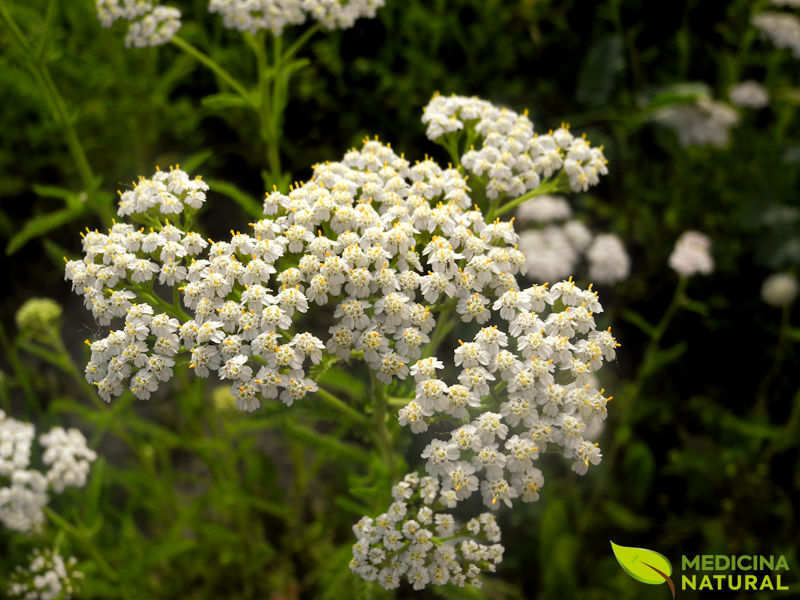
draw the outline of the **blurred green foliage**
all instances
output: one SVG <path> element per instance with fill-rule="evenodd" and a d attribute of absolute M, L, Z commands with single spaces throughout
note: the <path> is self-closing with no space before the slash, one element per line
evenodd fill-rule
<path fill-rule="evenodd" d="M 650 593 L 618 568 L 607 541 L 655 549 L 677 564 L 682 553 L 786 553 L 795 587 L 798 582 L 800 393 L 795 376 L 800 328 L 760 301 L 759 284 L 770 271 L 800 268 L 800 79 L 797 59 L 763 40 L 748 22 L 758 3 L 742 0 L 728 2 L 616 0 L 588 3 L 577 0 L 389 0 L 376 19 L 360 21 L 351 31 L 314 34 L 289 85 L 281 151 L 284 167 L 296 181 L 307 176 L 312 163 L 338 157 L 365 135 L 379 134 L 410 156 L 447 156 L 424 137 L 420 111 L 433 92 L 475 94 L 520 110 L 528 106 L 538 130 L 567 122 L 606 147 L 611 173 L 599 187 L 572 200 L 582 218 L 620 234 L 633 258 L 631 279 L 601 293 L 607 321 L 623 344 L 613 378 L 603 382 L 615 395 L 601 442 L 605 461 L 580 480 L 553 460 L 541 501 L 504 514 L 506 560 L 482 591 L 436 591 L 447 598 L 627 599 Z M 77 369 L 85 362 L 78 337 L 93 337 L 89 318 L 62 283 L 61 257 L 78 253 L 77 224 L 96 226 L 111 219 L 112 191 L 161 165 L 179 162 L 191 171 L 200 167 L 218 193 L 201 218 L 211 236 L 248 217 L 264 188 L 265 152 L 253 114 L 229 101 L 230 88 L 179 48 L 125 49 L 119 28 L 101 29 L 91 1 L 1 1 L 19 25 L 24 47 L 8 27 L 0 28 L 0 128 L 0 219 L 6 292 L 0 306 L 4 355 L 0 407 L 44 426 L 67 420 L 79 425 L 105 458 L 94 467 L 90 484 L 55 501 L 42 539 L 0 535 L 0 575 L 23 562 L 25 551 L 59 531 L 87 574 L 86 598 L 381 598 L 387 595 L 349 574 L 352 521 L 383 504 L 394 473 L 365 450 L 365 434 L 312 406 L 239 415 L 201 384 L 177 381 L 171 393 L 137 404 L 129 394 L 107 407 L 98 403 Z M 773 100 L 763 111 L 744 110 L 727 148 L 681 147 L 674 132 L 648 119 L 656 108 L 686 101 L 675 85 L 699 81 L 724 100 L 731 85 L 746 78 L 763 82 Z M 243 81 L 255 82 L 257 65 L 239 34 L 223 29 L 201 0 L 185 0 L 183 36 Z M 666 262 L 676 237 L 687 228 L 701 230 L 713 239 L 715 275 L 692 278 L 684 296 Z M 68 326 L 45 343 L 15 332 L 14 314 L 25 299 L 46 294 L 61 302 Z M 323 377 L 356 404 L 364 392 L 358 376 L 332 367 Z M 672 299 L 678 311 L 663 331 L 658 325 Z M 51 94 L 42 93 L 42 79 L 52 81 Z M 303 29 L 287 33 L 289 44 Z"/>

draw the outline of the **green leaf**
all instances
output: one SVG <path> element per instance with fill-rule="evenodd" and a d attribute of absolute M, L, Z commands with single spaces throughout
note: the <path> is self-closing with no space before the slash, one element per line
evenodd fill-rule
<path fill-rule="evenodd" d="M 191 155 L 181 162 L 182 168 L 185 172 L 190 173 L 194 171 L 213 155 L 213 150 L 202 150 Z"/>
<path fill-rule="evenodd" d="M 220 180 L 213 179 L 209 180 L 207 178 L 206 182 L 210 187 L 210 189 L 226 196 L 235 201 L 250 216 L 259 219 L 264 217 L 262 206 L 248 194 L 238 188 L 233 184 Z"/>
<path fill-rule="evenodd" d="M 618 545 L 610 541 L 616 559 L 625 572 L 633 578 L 643 583 L 654 585 L 664 583 L 672 573 L 672 569 L 670 561 L 660 553 L 640 547 L 630 547 Z M 664 573 L 666 577 L 658 573 L 656 569 Z"/>
<path fill-rule="evenodd" d="M 659 350 L 653 353 L 644 368 L 644 372 L 648 374 L 655 372 L 680 358 L 688 348 L 687 342 L 681 342 L 671 347 L 663 350 Z"/>
<path fill-rule="evenodd" d="M 644 317 L 635 311 L 626 309 L 622 314 L 622 318 L 626 321 L 634 325 L 651 337 L 655 336 L 656 328 L 649 323 Z"/>
<path fill-rule="evenodd" d="M 233 108 L 249 108 L 250 105 L 241 95 L 232 93 L 217 93 L 203 98 L 201 103 L 205 107 L 214 111 L 224 111 Z"/>
<path fill-rule="evenodd" d="M 43 215 L 38 216 L 28 220 L 23 227 L 9 242 L 6 248 L 6 254 L 10 255 L 14 253 L 32 239 L 42 236 L 55 229 L 77 218 L 86 211 L 84 205 L 74 206 Z"/>

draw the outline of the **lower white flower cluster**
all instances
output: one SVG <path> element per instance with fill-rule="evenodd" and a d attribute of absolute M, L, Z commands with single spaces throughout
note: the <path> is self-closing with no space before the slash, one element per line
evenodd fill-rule
<path fill-rule="evenodd" d="M 358 541 L 353 547 L 353 558 L 350 563 L 351 570 L 367 581 L 375 581 L 386 589 L 397 589 L 404 578 L 415 590 L 422 590 L 428 585 L 454 584 L 462 588 L 466 583 L 480 588 L 479 574 L 486 571 L 494 572 L 497 564 L 503 559 L 504 547 L 500 544 L 501 532 L 492 513 L 484 513 L 463 525 L 457 524 L 452 515 L 438 511 L 436 501 L 439 485 L 437 479 L 428 476 L 420 478 L 416 473 L 410 473 L 392 489 L 394 501 L 385 512 L 375 518 L 363 517 L 353 528 Z"/>
<path fill-rule="evenodd" d="M 7 479 L 9 484 L 0 488 L 0 522 L 10 529 L 26 532 L 38 529 L 44 521 L 43 507 L 48 504 L 48 489 L 60 494 L 67 487 L 81 487 L 85 485 L 91 464 L 96 458 L 96 453 L 88 448 L 84 436 L 76 429 L 65 430 L 59 426 L 38 437 L 44 451 L 42 462 L 49 468 L 44 473 L 30 467 L 30 456 L 35 434 L 34 426 L 6 416 L 4 412 L 0 410 L 0 481 Z"/>
<path fill-rule="evenodd" d="M 597 184 L 601 175 L 607 174 L 606 160 L 601 148 L 592 147 L 584 137 L 573 137 L 567 124 L 542 136 L 534 132 L 533 125 L 526 114 L 521 115 L 509 109 L 496 106 L 489 102 L 478 98 L 436 95 L 425 108 L 422 120 L 427 126 L 427 135 L 432 141 L 442 138 L 446 146 L 452 135 L 466 135 L 466 150 L 460 159 L 461 164 L 474 176 L 487 178 L 486 194 L 490 199 L 504 196 L 517 197 L 538 187 L 542 181 L 562 172 L 566 173 L 572 191 L 586 191 L 589 187 Z M 480 141 L 480 148 L 476 150 L 472 143 Z"/>
<path fill-rule="evenodd" d="M 181 27 L 181 12 L 176 8 L 152 4 L 152 0 L 96 0 L 96 9 L 100 20 L 103 26 L 110 27 L 117 19 L 131 21 L 125 40 L 126 46 L 142 47 L 162 45 L 170 40 Z"/>
<path fill-rule="evenodd" d="M 579 220 L 569 218 L 573 215 L 566 200 L 559 196 L 541 195 L 524 202 L 517 211 L 517 218 L 522 226 L 532 221 L 535 227 L 525 229 L 520 233 L 519 246 L 525 256 L 528 278 L 539 281 L 557 281 L 577 273 L 579 264 L 584 256 L 588 262 L 589 278 L 596 283 L 611 284 L 627 279 L 630 268 L 630 259 L 619 237 L 613 234 L 594 234 Z"/>
<path fill-rule="evenodd" d="M 26 567 L 17 567 L 10 577 L 10 581 L 7 589 L 8 597 L 24 600 L 69 600 L 76 591 L 84 575 L 76 567 L 77 561 L 73 556 L 66 560 L 56 551 L 47 549 L 43 550 L 37 549 L 32 553 L 30 564 Z"/>
<path fill-rule="evenodd" d="M 308 17 L 315 19 L 327 29 L 344 29 L 352 27 L 357 19 L 364 17 L 374 18 L 377 10 L 384 5 L 385 0 L 209 0 L 209 12 L 222 14 L 225 27 L 254 33 L 260 30 L 269 30 L 275 35 L 280 35 L 286 26 L 303 24 Z"/>
<path fill-rule="evenodd" d="M 353 571 L 388 588 L 396 588 L 402 575 L 418 590 L 429 584 L 477 584 L 480 570 L 491 569 L 502 559 L 502 546 L 485 547 L 468 540 L 467 532 L 474 534 L 481 528 L 474 523 L 491 524 L 490 542 L 499 541 L 500 532 L 490 514 L 468 524 L 466 533 L 434 532 L 439 536 L 456 540 L 451 544 L 437 544 L 424 525 L 454 522 L 452 516 L 443 512 L 479 492 L 484 505 L 494 511 L 502 505 L 512 508 L 514 501 L 536 502 L 545 477 L 535 465 L 540 455 L 547 450 L 560 452 L 580 476 L 602 459 L 598 445 L 587 439 L 587 423 L 605 420 L 609 398 L 596 388 L 594 374 L 605 361 L 615 360 L 617 343 L 609 330 L 597 331 L 593 314 L 603 311 L 594 291 L 579 289 L 570 279 L 551 286 L 537 285 L 522 291 L 506 290 L 491 306 L 503 328 L 493 325 L 480 329 L 469 343 L 460 341 L 453 358 L 457 383 L 448 384 L 436 375 L 446 365 L 436 357 L 422 358 L 410 370 L 416 381 L 415 398 L 399 411 L 398 420 L 416 433 L 426 432 L 432 422 L 453 424 L 448 436 L 431 441 L 421 453 L 427 476 L 410 475 L 394 488 L 395 502 L 383 516 L 362 519 L 355 528 L 359 541 L 354 547 Z M 407 499 L 418 493 L 424 506 L 405 523 Z"/>

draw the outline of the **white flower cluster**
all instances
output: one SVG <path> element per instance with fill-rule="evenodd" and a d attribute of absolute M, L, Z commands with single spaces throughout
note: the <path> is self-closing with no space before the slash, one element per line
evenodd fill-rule
<path fill-rule="evenodd" d="M 377 9 L 384 5 L 385 0 L 209 0 L 209 12 L 222 14 L 225 27 L 254 33 L 260 30 L 269 30 L 275 35 L 280 35 L 284 27 L 303 24 L 308 17 L 315 19 L 327 29 L 344 29 L 352 27 L 357 19 L 362 17 L 373 18 L 376 14 Z"/>
<path fill-rule="evenodd" d="M 732 103 L 738 106 L 743 107 L 757 109 L 763 108 L 769 104 L 769 96 L 765 88 L 759 83 L 755 81 L 749 80 L 739 83 L 731 88 L 729 96 Z"/>
<path fill-rule="evenodd" d="M 109 27 L 118 19 L 131 21 L 125 40 L 126 46 L 143 47 L 160 45 L 169 41 L 181 27 L 181 12 L 176 8 L 157 5 L 153 4 L 152 0 L 96 0 L 96 8 L 98 16 L 103 26 Z"/>
<path fill-rule="evenodd" d="M 599 176 L 607 174 L 606 160 L 601 148 L 592 147 L 584 137 L 574 137 L 566 125 L 545 135 L 536 134 L 526 114 L 520 115 L 506 108 L 501 108 L 479 98 L 435 95 L 425 108 L 422 120 L 427 126 L 427 136 L 432 140 L 443 138 L 444 143 L 465 131 L 468 149 L 461 157 L 461 164 L 474 175 L 487 178 L 486 194 L 490 199 L 502 196 L 517 197 L 538 187 L 542 181 L 563 172 L 568 176 L 571 190 L 584 191 L 599 182 Z M 480 149 L 474 150 L 472 142 L 480 139 Z"/>
<path fill-rule="evenodd" d="M 485 571 L 494 572 L 504 553 L 504 547 L 500 544 L 501 532 L 492 513 L 484 513 L 462 525 L 458 524 L 452 515 L 436 510 L 439 483 L 437 478 L 410 473 L 391 490 L 394 500 L 386 512 L 374 518 L 364 517 L 352 528 L 358 540 L 353 547 L 353 558 L 350 563 L 351 570 L 367 581 L 376 581 L 385 589 L 397 589 L 404 577 L 415 590 L 423 590 L 428 584 L 437 585 L 451 584 L 461 587 L 467 584 L 480 587 L 479 575 Z"/>
<path fill-rule="evenodd" d="M 7 591 L 9 597 L 25 600 L 69 600 L 77 590 L 83 574 L 76 569 L 77 560 L 72 556 L 66 560 L 56 551 L 47 549 L 43 550 L 37 549 L 32 553 L 30 563 L 26 568 L 17 567 L 11 576 Z"/>
<path fill-rule="evenodd" d="M 669 258 L 669 266 L 680 275 L 688 277 L 698 273 L 708 275 L 713 271 L 714 263 L 710 252 L 711 240 L 705 235 L 695 231 L 686 231 L 679 237 Z"/>
<path fill-rule="evenodd" d="M 46 473 L 30 468 L 30 455 L 35 433 L 34 426 L 8 417 L 0 410 L 0 480 L 7 479 L 10 484 L 0 488 L 0 522 L 10 529 L 21 531 L 35 530 L 42 524 L 44 517 L 42 510 L 48 503 L 47 487 L 60 494 L 67 487 L 83 487 L 92 461 L 96 458 L 95 452 L 87 448 L 84 436 L 74 428 L 67 431 L 58 426 L 38 438 L 45 451 L 43 461 L 49 468 Z"/>
<path fill-rule="evenodd" d="M 521 204 L 516 213 L 517 220 L 521 223 L 533 222 L 539 224 L 544 224 L 567 219 L 573 214 L 567 201 L 564 197 L 545 194 L 535 197 Z"/>
<path fill-rule="evenodd" d="M 795 58 L 800 58 L 800 19 L 796 16 L 792 14 L 781 12 L 760 12 L 752 17 L 752 24 L 762 32 L 777 47 L 791 50 Z"/>
<path fill-rule="evenodd" d="M 626 279 L 629 273 L 630 261 L 621 240 L 614 234 L 600 234 L 596 236 L 581 222 L 574 219 L 562 222 L 571 216 L 571 210 L 565 199 L 557 196 L 541 195 L 524 202 L 517 211 L 517 218 L 522 223 L 532 221 L 545 227 L 522 230 L 518 246 L 525 256 L 528 277 L 535 281 L 557 281 L 575 274 L 582 257 L 587 259 L 589 266 L 589 275 L 595 283 L 612 284 Z"/>
<path fill-rule="evenodd" d="M 682 146 L 707 145 L 718 147 L 724 147 L 729 141 L 731 128 L 739 122 L 739 116 L 735 109 L 725 103 L 716 101 L 706 97 L 698 97 L 694 103 L 672 105 L 658 110 L 653 114 L 653 119 L 675 130 Z"/>
<path fill-rule="evenodd" d="M 593 315 L 603 310 L 594 291 L 579 289 L 571 280 L 521 289 L 517 280 L 527 264 L 512 222 L 489 222 L 474 204 L 465 178 L 457 168 L 444 169 L 429 159 L 413 164 L 376 140 L 365 140 L 361 150 L 349 150 L 341 161 L 315 165 L 310 181 L 293 186 L 287 195 L 274 190 L 264 198 L 264 218 L 251 224 L 251 233 L 232 231 L 229 241 L 211 241 L 160 219 L 186 207 L 185 188 L 163 191 L 151 180 L 140 180 L 135 189 L 122 195 L 119 213 L 151 223 L 150 231 L 119 222 L 106 233 L 91 231 L 83 236 L 83 259 L 67 262 L 66 277 L 101 324 L 123 323 L 104 338 L 90 343 L 92 355 L 84 373 L 106 401 L 128 389 L 144 399 L 172 376 L 177 360 L 186 360 L 200 378 L 215 374 L 228 382 L 240 409 L 256 410 L 264 399 L 278 399 L 289 405 L 318 390 L 309 369 L 327 357 L 362 358 L 383 385 L 413 377 L 417 394 L 399 413 L 399 421 L 419 434 L 433 421 L 458 421 L 448 439 L 432 441 L 423 454 L 429 475 L 419 481 L 422 502 L 411 525 L 399 503 L 390 523 L 364 521 L 365 541 L 356 549 L 354 570 L 395 587 L 403 574 L 417 587 L 434 581 L 474 581 L 481 569 L 499 561 L 502 551 L 473 542 L 451 549 L 435 540 L 425 541 L 429 517 L 443 528 L 451 517 L 431 512 L 453 507 L 479 489 L 487 507 L 536 500 L 544 478 L 533 462 L 547 446 L 564 452 L 579 474 L 600 460 L 600 450 L 584 436 L 587 421 L 605 418 L 607 401 L 590 376 L 615 355 L 617 343 L 609 331 L 597 331 Z M 448 319 L 458 319 L 476 332 L 471 340 L 456 347 L 451 369 L 459 374 L 450 384 L 436 377 L 445 364 L 432 354 L 450 325 Z M 331 321 L 323 340 L 304 330 L 306 322 L 321 330 L 316 307 Z M 405 537 L 389 549 L 383 537 L 394 522 Z M 495 539 L 489 517 L 475 522 Z M 185 183 L 189 177 L 173 171 L 173 177 Z"/>
<path fill-rule="evenodd" d="M 783 307 L 791 305 L 797 297 L 798 291 L 798 282 L 796 277 L 790 273 L 774 273 L 765 279 L 762 285 L 761 292 L 762 299 L 769 305 L 777 307 Z"/>

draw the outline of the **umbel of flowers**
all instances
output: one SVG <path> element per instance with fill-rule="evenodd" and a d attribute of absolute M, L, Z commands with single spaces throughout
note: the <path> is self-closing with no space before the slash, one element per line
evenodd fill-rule
<path fill-rule="evenodd" d="M 378 140 L 365 140 L 361 148 L 348 151 L 341 161 L 315 165 L 310 181 L 294 185 L 287 195 L 274 189 L 264 197 L 264 217 L 224 240 L 208 240 L 190 227 L 196 211 L 206 200 L 207 185 L 177 168 L 159 172 L 120 195 L 118 214 L 137 223 L 117 222 L 108 232 L 88 231 L 83 235 L 83 259 L 66 262 L 66 277 L 99 323 L 111 327 L 106 337 L 93 341 L 85 375 L 107 402 L 127 389 L 144 400 L 172 376 L 177 361 L 186 360 L 197 376 L 227 380 L 240 408 L 251 411 L 272 400 L 290 405 L 319 390 L 310 367 L 328 358 L 365 361 L 380 388 L 411 377 L 415 392 L 397 415 L 400 424 L 421 435 L 431 423 L 448 424 L 450 433 L 429 443 L 422 454 L 426 475 L 411 473 L 393 488 L 395 502 L 376 518 L 363 518 L 357 526 L 352 571 L 393 588 L 405 577 L 417 590 L 430 583 L 479 584 L 478 574 L 501 561 L 500 531 L 489 513 L 460 526 L 448 511 L 478 491 L 489 510 L 537 499 L 544 477 L 535 462 L 544 450 L 561 451 L 579 474 L 600 461 L 600 449 L 583 437 L 587 419 L 605 416 L 608 399 L 594 386 L 592 374 L 614 357 L 617 344 L 610 331 L 597 330 L 593 315 L 603 310 L 594 291 L 581 289 L 571 280 L 521 288 L 517 279 L 526 266 L 512 222 L 494 218 L 522 202 L 517 197 L 565 187 L 583 189 L 606 170 L 602 153 L 565 131 L 537 141 L 527 118 L 477 99 L 464 99 L 451 114 L 467 120 L 463 134 L 486 152 L 476 161 L 458 160 L 446 169 L 429 159 L 412 163 Z M 448 332 L 460 321 L 465 337 L 454 349 L 442 348 Z M 318 335 L 322 319 L 330 319 L 322 339 L 306 329 L 312 321 Z M 447 145 L 461 145 L 456 126 L 451 124 Z M 523 170 L 527 160 L 535 176 Z M 373 401 L 386 401 L 379 391 Z"/>
<path fill-rule="evenodd" d="M 46 468 L 43 472 L 31 466 L 31 453 L 35 438 L 35 425 L 13 419 L 0 410 L 0 484 L 7 484 L 0 487 L 0 523 L 12 530 L 26 532 L 39 530 L 44 521 L 43 509 L 49 502 L 48 492 L 62 493 L 68 487 L 80 488 L 85 485 L 91 464 L 96 458 L 95 452 L 88 448 L 83 434 L 76 429 L 65 430 L 61 427 L 54 427 L 47 433 L 39 436 L 39 442 L 43 449 L 42 460 Z"/>

